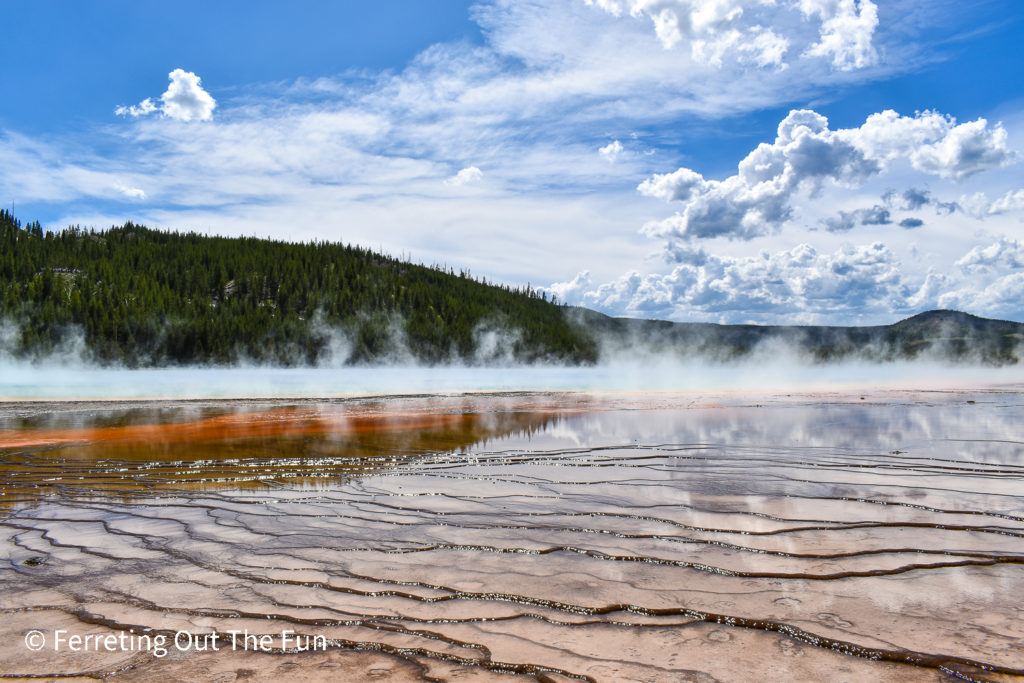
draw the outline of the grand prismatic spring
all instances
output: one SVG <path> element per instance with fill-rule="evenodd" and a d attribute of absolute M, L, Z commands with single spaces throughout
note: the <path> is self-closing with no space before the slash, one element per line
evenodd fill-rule
<path fill-rule="evenodd" d="M 207 400 L 118 402 L 9 402 L 0 406 L 3 573 L 0 667 L 5 677 L 112 677 L 116 680 L 397 680 L 688 681 L 783 680 L 875 681 L 1020 680 L 1024 677 L 1024 446 L 1024 395 L 1018 387 L 967 391 L 691 394 L 516 393 L 322 400 Z"/>

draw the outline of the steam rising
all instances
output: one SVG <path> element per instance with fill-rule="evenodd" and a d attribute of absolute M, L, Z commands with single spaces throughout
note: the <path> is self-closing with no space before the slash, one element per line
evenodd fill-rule
<path fill-rule="evenodd" d="M 392 350 L 383 364 L 350 365 L 353 345 L 342 331 L 324 326 L 320 331 L 329 338 L 318 366 L 292 367 L 245 364 L 230 367 L 218 366 L 132 369 L 100 366 L 89 359 L 81 334 L 68 334 L 56 353 L 44 358 L 17 358 L 14 354 L 19 330 L 6 322 L 0 325 L 0 400 L 243 398 L 314 398 L 379 395 L 525 391 L 666 392 L 771 391 L 779 392 L 873 388 L 944 390 L 998 384 L 1024 384 L 1024 364 L 992 367 L 969 355 L 953 364 L 940 345 L 912 360 L 878 362 L 884 350 L 867 346 L 845 361 L 823 363 L 812 358 L 792 340 L 767 339 L 741 357 L 715 345 L 694 340 L 688 348 L 671 348 L 672 340 L 637 334 L 603 338 L 599 363 L 593 366 L 569 366 L 550 363 L 516 364 L 514 352 L 519 335 L 494 323 L 477 327 L 477 355 L 468 362 L 455 361 L 430 367 L 416 364 L 397 324 L 390 339 Z"/>

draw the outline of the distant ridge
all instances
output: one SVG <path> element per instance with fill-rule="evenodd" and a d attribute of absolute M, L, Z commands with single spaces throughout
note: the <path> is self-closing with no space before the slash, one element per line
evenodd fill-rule
<path fill-rule="evenodd" d="M 747 324 L 683 323 L 610 317 L 583 309 L 578 309 L 589 328 L 600 330 L 605 338 L 618 339 L 627 344 L 636 344 L 644 340 L 649 348 L 659 353 L 690 353 L 725 360 L 746 355 L 768 342 L 794 350 L 818 362 L 855 358 L 862 360 L 885 362 L 926 356 L 938 359 L 999 365 L 1019 363 L 1024 338 L 1024 323 L 984 318 L 960 311 L 932 310 L 923 312 L 889 325 L 869 326 L 780 326 Z"/>
<path fill-rule="evenodd" d="M 369 363 L 527 363 L 592 364 L 611 355 L 652 353 L 723 361 L 741 358 L 769 344 L 801 354 L 811 363 L 853 358 L 881 362 L 922 357 L 1000 365 L 1018 363 L 1024 324 L 983 318 L 959 311 L 926 311 L 889 325 L 869 327 L 729 325 L 615 318 L 588 309 L 560 305 L 535 289 L 492 285 L 465 272 L 413 264 L 361 248 L 322 242 L 299 244 L 253 238 L 230 238 L 154 230 L 130 223 L 104 231 L 69 228 L 59 233 L 44 232 L 37 222 L 23 226 L 10 213 L 0 210 L 0 354 L 28 359 L 69 356 L 97 363 L 136 366 L 254 363 L 297 365 Z"/>
<path fill-rule="evenodd" d="M 1022 323 L 996 319 L 983 318 L 969 313 L 953 310 L 939 309 L 925 311 L 895 323 L 896 326 L 910 327 L 917 326 L 937 329 L 941 326 L 953 325 L 978 329 L 1019 329 Z"/>

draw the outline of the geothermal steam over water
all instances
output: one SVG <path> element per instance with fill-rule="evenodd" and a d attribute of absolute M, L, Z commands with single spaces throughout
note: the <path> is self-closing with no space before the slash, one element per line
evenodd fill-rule
<path fill-rule="evenodd" d="M 5 675 L 115 675 L 113 680 L 286 680 L 300 671 L 305 680 L 416 679 L 654 681 L 775 680 L 1015 680 L 1024 675 L 1024 439 L 1024 395 L 1009 391 L 986 392 L 728 396 L 547 394 L 291 403 L 201 402 L 151 404 L 8 404 L 2 408 L 3 578 L 0 667 Z M 42 645 L 28 650 L 30 633 Z"/>

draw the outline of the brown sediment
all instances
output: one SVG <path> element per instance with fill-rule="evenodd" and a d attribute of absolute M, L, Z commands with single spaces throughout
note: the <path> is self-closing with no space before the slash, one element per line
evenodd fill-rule
<path fill-rule="evenodd" d="M 1024 467 L 1021 463 L 1021 395 L 980 395 L 950 395 L 820 401 L 675 397 L 504 396 L 359 403 L 182 407 L 132 414 L 107 409 L 66 419 L 38 414 L 21 422 L 9 418 L 0 468 L 0 539 L 6 556 L 0 598 L 0 673 L 5 676 L 278 680 L 282 678 L 428 680 L 477 679 L 713 681 L 718 680 L 1024 680 L 1024 611 Z M 173 652 L 158 658 L 147 652 L 27 651 L 23 639 L 34 628 L 51 640 L 57 629 L 84 634 L 224 634 L 233 629 L 272 637 L 267 649 Z M 324 649 L 300 652 L 281 643 L 282 630 L 324 638 Z"/>

